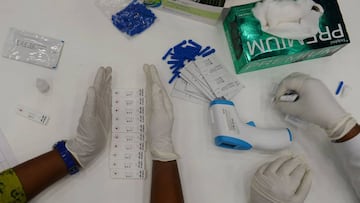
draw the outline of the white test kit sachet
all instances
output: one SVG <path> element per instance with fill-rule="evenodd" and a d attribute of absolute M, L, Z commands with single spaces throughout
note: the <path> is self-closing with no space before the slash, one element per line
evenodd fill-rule
<path fill-rule="evenodd" d="M 172 94 L 172 95 L 183 99 L 192 101 L 196 100 L 209 102 L 217 98 L 225 97 L 227 99 L 232 99 L 244 86 L 237 79 L 234 74 L 231 74 L 223 64 L 221 64 L 216 55 L 212 55 L 189 63 L 181 70 L 180 78 L 176 80 Z M 194 91 L 195 88 L 198 91 Z M 192 88 L 187 87 L 192 86 Z"/>
<path fill-rule="evenodd" d="M 8 36 L 4 46 L 2 56 L 13 60 L 20 61 L 52 69 L 56 68 L 58 64 L 64 44 L 64 41 L 41 35 L 20 30 L 11 27 Z"/>

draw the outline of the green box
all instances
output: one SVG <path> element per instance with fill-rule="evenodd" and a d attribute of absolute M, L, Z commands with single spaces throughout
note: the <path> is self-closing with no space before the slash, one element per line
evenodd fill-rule
<path fill-rule="evenodd" d="M 255 7 L 256 3 L 247 4 L 231 8 L 223 23 L 226 36 L 231 53 L 235 68 L 237 74 L 247 72 L 259 70 L 282 65 L 331 55 L 336 52 L 350 42 L 349 38 L 338 4 L 336 0 L 313 0 L 324 8 L 324 12 L 319 21 L 320 32 L 313 37 L 302 40 L 296 40 L 280 38 L 262 31 L 260 23 L 252 13 L 252 9 Z"/>
<path fill-rule="evenodd" d="M 223 9 L 223 5 L 225 2 L 225 0 L 203 1 L 205 2 L 201 3 L 197 1 L 191 0 L 162 0 L 162 5 L 165 10 L 170 11 L 173 13 L 178 14 L 189 17 L 193 19 L 213 25 L 220 21 L 219 20 L 221 16 Z M 203 4 L 205 3 L 209 3 L 211 5 L 205 4 Z M 217 6 L 214 5 L 219 5 Z"/>

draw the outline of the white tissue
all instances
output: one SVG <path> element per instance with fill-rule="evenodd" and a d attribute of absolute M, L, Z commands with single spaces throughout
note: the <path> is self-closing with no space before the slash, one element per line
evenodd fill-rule
<path fill-rule="evenodd" d="M 311 0 L 263 0 L 262 2 L 258 2 L 253 9 L 253 13 L 256 18 L 260 21 L 263 31 L 276 36 L 283 38 L 285 38 L 301 40 L 306 38 L 315 36 L 319 31 L 319 20 L 324 11 L 321 5 L 316 3 Z"/>

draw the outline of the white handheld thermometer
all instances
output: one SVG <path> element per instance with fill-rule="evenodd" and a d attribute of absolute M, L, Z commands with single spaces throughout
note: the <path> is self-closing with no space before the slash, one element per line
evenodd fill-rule
<path fill-rule="evenodd" d="M 210 104 L 210 118 L 216 146 L 232 149 L 243 150 L 247 150 L 254 149 L 266 151 L 274 151 L 283 149 L 290 145 L 292 141 L 292 135 L 291 131 L 287 128 L 283 129 L 264 129 L 255 127 L 241 122 L 233 102 L 228 100 L 222 99 L 214 99 Z"/>

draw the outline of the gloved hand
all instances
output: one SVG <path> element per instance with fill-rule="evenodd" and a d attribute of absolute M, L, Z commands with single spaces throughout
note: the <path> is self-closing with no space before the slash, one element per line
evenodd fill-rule
<path fill-rule="evenodd" d="M 298 157 L 287 156 L 283 156 L 271 162 L 266 163 L 260 167 L 255 174 L 252 180 L 250 202 L 253 203 L 303 203 L 311 187 L 311 174 L 306 163 Z"/>
<path fill-rule="evenodd" d="M 171 136 L 173 123 L 174 119 L 173 110 L 172 104 L 160 80 L 156 67 L 153 65 L 149 65 L 145 64 L 143 67 L 146 77 L 146 98 L 147 130 L 147 137 L 149 141 L 153 160 L 166 161 L 176 160 L 178 157 L 174 150 Z"/>
<path fill-rule="evenodd" d="M 301 73 L 292 73 L 281 82 L 277 90 L 275 101 L 276 107 L 282 112 L 289 115 L 295 116 L 303 120 L 311 122 L 318 125 L 326 130 L 329 137 L 333 140 L 339 139 L 343 136 L 356 125 L 356 120 L 341 107 L 336 101 L 326 86 L 319 80 Z M 289 91 L 294 91 L 299 95 L 299 99 L 294 102 L 284 102 L 279 100 L 281 96 Z"/>
<path fill-rule="evenodd" d="M 68 140 L 65 146 L 82 167 L 85 167 L 89 162 L 93 160 L 98 153 L 102 150 L 106 142 L 106 137 L 111 129 L 112 118 L 111 117 L 112 93 L 111 89 L 112 71 L 111 67 L 103 68 L 105 67 L 100 67 L 96 75 L 93 86 L 88 88 L 87 95 L 82 114 L 79 120 L 79 123 L 77 129 L 77 135 L 73 138 Z"/>

